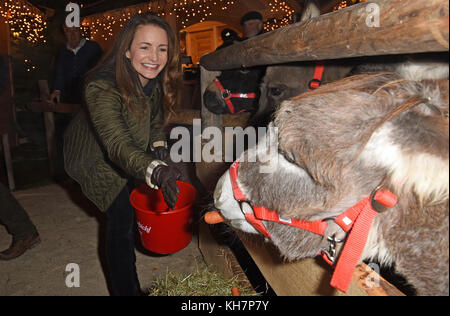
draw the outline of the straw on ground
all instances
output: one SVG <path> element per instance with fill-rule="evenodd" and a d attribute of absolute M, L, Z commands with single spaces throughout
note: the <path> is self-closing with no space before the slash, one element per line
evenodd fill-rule
<path fill-rule="evenodd" d="M 196 270 L 188 275 L 185 275 L 167 270 L 166 275 L 158 278 L 152 283 L 149 296 L 232 296 L 232 287 L 238 287 L 241 296 L 251 296 L 258 295 L 251 286 L 250 284 L 243 284 L 236 275 L 232 278 L 227 278 L 220 274 L 210 271 L 206 268 L 199 268 L 198 266 Z"/>

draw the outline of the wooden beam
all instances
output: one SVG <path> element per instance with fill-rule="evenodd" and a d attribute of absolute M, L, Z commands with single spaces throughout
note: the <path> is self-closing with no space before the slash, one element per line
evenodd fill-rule
<path fill-rule="evenodd" d="M 447 0 L 431 0 L 427 1 L 419 0 L 375 0 L 368 3 L 362 3 L 337 11 L 323 15 L 305 22 L 293 24 L 228 47 L 201 57 L 200 63 L 204 68 L 214 71 L 261 65 L 266 65 L 300 61 L 335 59 L 351 57 L 409 53 L 449 51 L 449 4 Z M 365 23 L 372 21 L 371 17 L 376 13 L 374 7 L 379 8 L 379 27 L 374 23 Z"/>
<path fill-rule="evenodd" d="M 61 103 L 53 103 L 53 104 L 48 101 L 34 101 L 27 105 L 28 109 L 34 112 L 46 112 L 67 113 L 72 113 L 78 110 L 81 106 L 81 104 Z"/>
<path fill-rule="evenodd" d="M 320 257 L 305 259 L 293 262 L 286 262 L 280 257 L 279 253 L 272 244 L 263 242 L 261 238 L 250 236 L 236 230 L 237 234 L 266 280 L 270 285 L 277 295 L 282 296 L 404 296 L 404 294 L 397 289 L 369 267 L 363 263 L 355 268 L 349 289 L 346 294 L 335 289 L 329 284 L 331 279 L 332 273 L 331 267 L 323 261 Z"/>

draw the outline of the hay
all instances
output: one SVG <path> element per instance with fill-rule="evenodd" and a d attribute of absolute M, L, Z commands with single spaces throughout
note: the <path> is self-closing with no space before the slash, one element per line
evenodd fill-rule
<path fill-rule="evenodd" d="M 227 278 L 220 274 L 210 271 L 206 268 L 201 268 L 197 267 L 195 271 L 188 275 L 184 275 L 167 270 L 166 275 L 155 280 L 149 290 L 149 296 L 232 296 L 232 287 L 238 287 L 241 296 L 253 296 L 257 295 L 249 283 L 245 284 L 236 276 L 232 278 Z"/>

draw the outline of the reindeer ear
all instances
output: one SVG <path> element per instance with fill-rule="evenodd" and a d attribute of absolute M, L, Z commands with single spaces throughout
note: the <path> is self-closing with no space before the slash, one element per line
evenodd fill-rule
<path fill-rule="evenodd" d="M 410 89 L 410 95 L 417 96 L 425 101 L 402 114 L 385 123 L 373 133 L 362 154 L 362 158 L 371 165 L 384 167 L 388 172 L 391 184 L 397 193 L 402 194 L 413 192 L 422 205 L 430 205 L 440 203 L 448 199 L 449 189 L 449 155 L 448 80 L 425 80 L 420 82 L 411 82 Z"/>
<path fill-rule="evenodd" d="M 300 21 L 303 22 L 318 16 L 320 15 L 320 11 L 318 3 L 314 0 L 308 0 L 305 5 L 301 15 Z"/>

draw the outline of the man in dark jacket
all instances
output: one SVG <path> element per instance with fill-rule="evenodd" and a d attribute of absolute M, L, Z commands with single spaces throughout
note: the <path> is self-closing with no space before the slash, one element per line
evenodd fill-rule
<path fill-rule="evenodd" d="M 82 94 L 84 75 L 97 64 L 102 55 L 102 50 L 97 42 L 84 39 L 81 35 L 81 31 L 79 27 L 67 27 L 64 23 L 63 29 L 66 39 L 66 46 L 60 52 L 57 60 L 56 69 L 56 73 L 53 92 L 50 96 L 50 102 L 54 102 L 55 98 L 57 102 L 80 104 L 82 101 Z M 67 177 L 64 171 L 62 153 L 63 141 L 62 136 L 67 126 L 72 118 L 72 114 L 60 113 L 55 113 L 55 126 L 56 142 L 57 158 L 54 177 L 55 181 L 65 180 Z"/>
<path fill-rule="evenodd" d="M 7 250 L 0 252 L 0 260 L 10 260 L 18 257 L 24 253 L 27 250 L 37 245 L 40 241 L 39 235 L 35 227 L 29 218 L 26 212 L 11 194 L 7 187 L 0 182 L 0 222 L 5 225 L 9 233 L 14 237 L 11 245 Z M 8 69 L 5 64 L 2 57 L 0 55 L 0 95 L 3 93 L 7 86 L 7 73 Z"/>
<path fill-rule="evenodd" d="M 87 71 L 97 64 L 102 55 L 102 50 L 96 41 L 89 41 L 81 37 L 81 31 L 79 27 L 67 27 L 64 23 L 63 28 L 66 39 L 66 46 L 60 51 L 57 62 L 56 69 L 56 75 L 54 85 L 54 89 L 50 97 L 52 103 L 56 99 L 58 103 L 62 101 L 68 103 L 81 103 L 82 93 L 83 78 Z"/>

